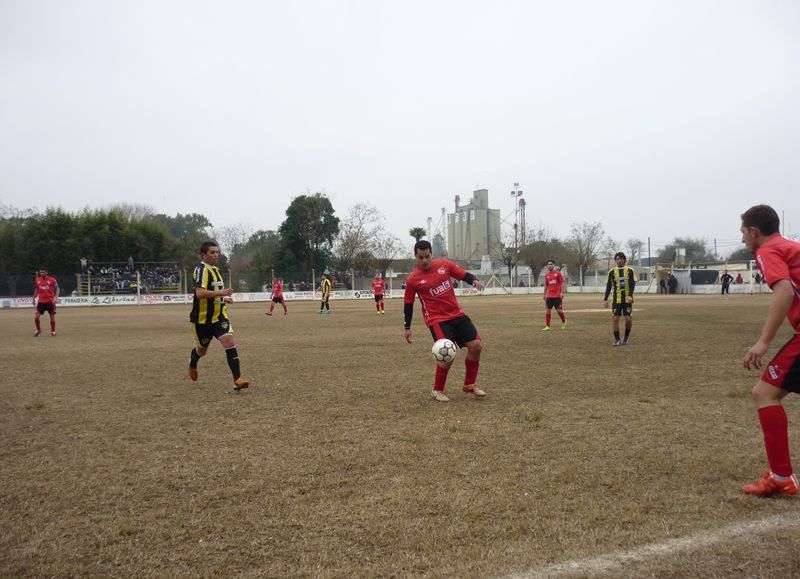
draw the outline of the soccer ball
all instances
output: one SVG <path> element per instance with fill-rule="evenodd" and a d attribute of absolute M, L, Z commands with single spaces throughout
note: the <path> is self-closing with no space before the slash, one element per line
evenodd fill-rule
<path fill-rule="evenodd" d="M 444 338 L 436 341 L 432 348 L 432 355 L 437 362 L 444 363 L 451 363 L 455 358 L 458 350 L 455 343 L 448 339 Z"/>

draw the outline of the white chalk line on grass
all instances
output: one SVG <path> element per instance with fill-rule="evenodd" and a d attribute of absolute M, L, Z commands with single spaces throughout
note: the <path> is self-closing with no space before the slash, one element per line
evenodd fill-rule
<path fill-rule="evenodd" d="M 786 529 L 800 527 L 800 514 L 793 513 L 779 515 L 755 521 L 733 525 L 714 531 L 708 531 L 615 553 L 600 556 L 592 558 L 578 559 L 510 575 L 508 579 L 533 579 L 571 575 L 575 573 L 605 573 L 620 570 L 624 565 L 683 552 L 688 552 L 724 543 L 731 542 Z"/>
<path fill-rule="evenodd" d="M 578 313 L 611 313 L 611 308 L 591 308 L 589 309 L 564 309 L 565 314 Z M 636 313 L 644 311 L 644 308 L 637 308 Z"/>

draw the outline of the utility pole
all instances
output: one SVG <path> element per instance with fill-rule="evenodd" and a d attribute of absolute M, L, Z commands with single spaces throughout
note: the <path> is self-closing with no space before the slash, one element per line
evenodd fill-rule
<path fill-rule="evenodd" d="M 515 208 L 514 240 L 514 253 L 515 257 L 514 268 L 514 278 L 516 278 L 517 266 L 516 260 L 519 250 L 519 228 L 520 206 L 524 206 L 524 202 L 521 198 L 523 194 L 523 191 L 519 189 L 519 182 L 514 182 L 514 188 L 511 192 L 511 196 L 514 198 Z M 511 282 L 513 287 L 516 281 L 515 279 Z"/>
<path fill-rule="evenodd" d="M 718 239 L 714 238 L 714 257 L 716 261 L 718 259 L 717 246 L 717 240 Z"/>

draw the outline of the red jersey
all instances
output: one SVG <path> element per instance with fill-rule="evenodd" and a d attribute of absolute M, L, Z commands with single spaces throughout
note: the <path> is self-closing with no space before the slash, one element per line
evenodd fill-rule
<path fill-rule="evenodd" d="M 791 240 L 777 235 L 756 250 L 755 254 L 758 267 L 766 283 L 771 287 L 780 280 L 790 280 L 794 290 L 794 299 L 787 315 L 787 319 L 794 329 L 796 333 L 800 333 L 800 243 Z"/>
<path fill-rule="evenodd" d="M 283 286 L 281 281 L 277 281 L 277 280 L 273 282 L 272 291 L 272 295 L 277 298 L 282 297 Z"/>
<path fill-rule="evenodd" d="M 372 284 L 372 288 L 374 295 L 379 296 L 383 296 L 385 289 L 385 282 L 380 278 L 376 278 Z"/>
<path fill-rule="evenodd" d="M 546 272 L 544 284 L 545 286 L 545 297 L 550 298 L 560 298 L 562 295 L 562 287 L 564 282 L 564 278 L 560 271 L 554 270 Z"/>
<path fill-rule="evenodd" d="M 407 277 L 404 298 L 404 304 L 413 304 L 415 295 L 419 295 L 424 319 L 427 326 L 440 322 L 463 316 L 464 312 L 457 300 L 451 278 L 462 280 L 466 277 L 466 271 L 456 264 L 447 259 L 440 258 L 432 260 L 430 268 L 426 271 L 417 268 Z"/>
<path fill-rule="evenodd" d="M 38 302 L 42 304 L 54 303 L 55 297 L 55 291 L 58 287 L 57 279 L 49 275 L 44 277 L 37 277 L 35 281 L 35 289 Z"/>

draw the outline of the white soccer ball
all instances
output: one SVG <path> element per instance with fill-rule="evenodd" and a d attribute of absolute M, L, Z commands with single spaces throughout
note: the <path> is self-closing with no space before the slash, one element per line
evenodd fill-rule
<path fill-rule="evenodd" d="M 444 338 L 436 341 L 432 348 L 432 355 L 437 362 L 446 363 L 450 363 L 455 359 L 458 349 L 455 343 L 448 339 Z"/>

